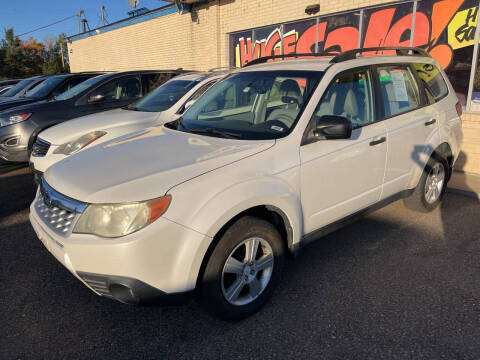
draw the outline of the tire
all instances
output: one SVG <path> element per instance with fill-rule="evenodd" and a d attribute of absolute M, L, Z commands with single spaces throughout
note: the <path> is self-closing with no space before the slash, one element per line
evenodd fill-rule
<path fill-rule="evenodd" d="M 285 260 L 285 248 L 281 237 L 275 226 L 264 220 L 255 217 L 245 216 L 236 221 L 223 235 L 213 250 L 203 274 L 200 291 L 200 301 L 209 312 L 215 316 L 225 320 L 238 320 L 249 316 L 258 311 L 271 296 L 279 280 Z M 258 249 L 249 259 L 250 249 Z"/>
<path fill-rule="evenodd" d="M 427 163 L 417 186 L 412 195 L 404 199 L 404 203 L 409 209 L 425 213 L 434 210 L 441 202 L 446 189 L 447 183 L 449 176 L 449 166 L 447 161 L 443 158 L 435 154 L 434 153 Z M 433 178 L 437 179 L 432 183 Z M 439 172 L 444 175 L 439 175 L 438 170 Z M 432 190 L 432 194 L 428 192 Z"/>

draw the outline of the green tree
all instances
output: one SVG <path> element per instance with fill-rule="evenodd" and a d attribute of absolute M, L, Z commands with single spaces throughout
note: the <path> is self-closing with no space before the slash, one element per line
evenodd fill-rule
<path fill-rule="evenodd" d="M 61 34 L 56 39 L 52 37 L 47 38 L 44 40 L 46 51 L 46 53 L 42 69 L 43 74 L 55 74 L 60 73 L 69 72 L 69 68 L 68 63 L 65 58 L 66 56 L 66 38 L 65 34 Z M 62 53 L 63 55 L 63 63 L 62 60 Z"/>
<path fill-rule="evenodd" d="M 18 36 L 15 36 L 13 28 L 5 29 L 5 37 L 2 41 L 1 48 L 5 54 L 4 58 L 3 73 L 2 75 L 10 78 L 21 77 L 25 75 L 24 62 L 25 64 L 25 57 L 22 50 Z"/>

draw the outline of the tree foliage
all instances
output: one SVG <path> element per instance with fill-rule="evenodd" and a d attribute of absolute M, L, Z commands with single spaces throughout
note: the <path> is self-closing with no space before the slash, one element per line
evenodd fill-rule
<path fill-rule="evenodd" d="M 21 78 L 41 74 L 52 74 L 69 72 L 66 39 L 65 34 L 61 34 L 57 38 L 51 37 L 45 39 L 43 43 L 36 40 L 30 37 L 26 40 L 20 40 L 14 33 L 13 27 L 5 30 L 4 39 L 1 40 L 0 47 L 0 78 Z M 62 61 L 62 53 L 63 55 L 63 64 Z"/>

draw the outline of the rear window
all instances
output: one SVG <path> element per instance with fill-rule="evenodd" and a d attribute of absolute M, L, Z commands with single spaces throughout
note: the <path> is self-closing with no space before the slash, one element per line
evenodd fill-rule
<path fill-rule="evenodd" d="M 448 87 L 439 69 L 435 65 L 429 64 L 414 63 L 413 65 L 427 92 L 428 97 L 432 97 L 436 102 L 448 95 Z"/>

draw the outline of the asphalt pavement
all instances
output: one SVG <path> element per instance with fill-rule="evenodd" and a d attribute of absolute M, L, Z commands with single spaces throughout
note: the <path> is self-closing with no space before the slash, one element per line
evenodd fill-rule
<path fill-rule="evenodd" d="M 0 175 L 0 359 L 122 359 L 143 358 L 172 359 L 448 359 L 480 359 L 480 201 L 454 194 L 447 194 L 441 206 L 430 214 L 420 214 L 407 210 L 400 201 L 380 210 L 309 245 L 298 257 L 287 262 L 282 280 L 273 297 L 259 313 L 240 322 L 228 323 L 212 318 L 195 302 L 179 307 L 131 307 L 95 295 L 58 263 L 37 238 L 28 221 L 28 207 L 35 193 L 32 177 L 26 167 Z"/>

